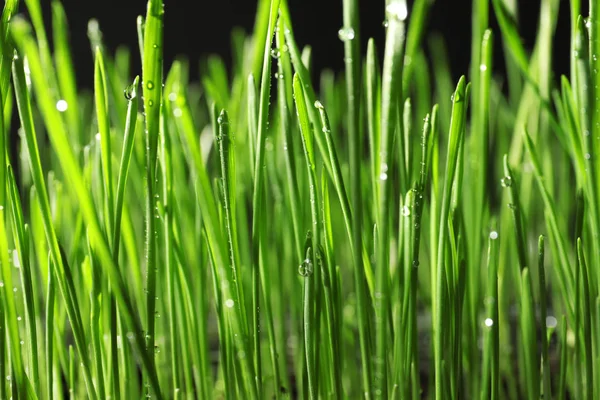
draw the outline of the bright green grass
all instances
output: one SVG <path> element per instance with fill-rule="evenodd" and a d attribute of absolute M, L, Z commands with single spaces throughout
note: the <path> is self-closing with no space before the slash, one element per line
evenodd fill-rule
<path fill-rule="evenodd" d="M 107 398 L 276 398 L 521 399 L 597 399 L 600 392 L 600 4 L 590 0 L 590 16 L 581 16 L 581 0 L 570 0 L 571 50 L 567 55 L 552 52 L 560 1 L 541 0 L 538 33 L 533 50 L 522 46 L 515 0 L 472 0 L 471 66 L 466 76 L 452 83 L 444 40 L 426 30 L 433 0 L 391 0 L 368 3 L 385 9 L 386 42 L 379 49 L 372 39 L 361 49 L 359 0 L 340 0 L 345 72 L 312 71 L 310 47 L 301 48 L 294 36 L 295 19 L 284 0 L 259 0 L 254 34 L 232 33 L 233 66 L 228 71 L 219 57 L 206 57 L 199 84 L 190 82 L 186 59 L 163 66 L 163 1 L 149 0 L 146 14 L 136 19 L 139 48 L 107 52 L 98 23 L 90 20 L 88 33 L 95 65 L 93 94 L 77 89 L 65 13 L 59 1 L 52 1 L 52 27 L 45 27 L 40 0 L 6 0 L 0 24 L 0 340 L 0 399 Z M 552 58 L 569 58 L 570 76 L 553 76 Z M 506 74 L 493 64 L 493 52 L 502 52 Z M 130 71 L 131 57 L 142 59 L 142 71 Z M 31 23 L 15 15 L 20 7 L 27 8 Z M 21 120 L 18 134 L 9 127 L 14 114 Z M 488 29 L 492 12 L 499 23 L 499 32 Z M 494 37 L 501 39 L 502 48 L 493 48 Z M 6 150 L 17 147 L 17 158 Z"/>

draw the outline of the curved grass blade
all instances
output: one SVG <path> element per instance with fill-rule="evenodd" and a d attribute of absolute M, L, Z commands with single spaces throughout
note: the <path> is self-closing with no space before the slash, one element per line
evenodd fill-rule
<path fill-rule="evenodd" d="M 315 359 L 315 352 L 314 348 L 316 336 L 314 330 L 314 315 L 313 311 L 314 303 L 314 282 L 318 274 L 313 274 L 313 266 L 317 251 L 315 247 L 320 244 L 318 203 L 317 198 L 315 165 L 312 132 L 303 87 L 298 75 L 296 74 L 293 81 L 294 97 L 299 120 L 306 165 L 308 176 L 312 226 L 311 237 L 307 239 L 308 245 L 306 251 L 306 258 L 303 262 L 304 274 L 304 337 L 306 364 L 308 376 L 308 394 L 311 399 L 317 399 L 318 376 L 315 372 L 316 363 L 320 361 Z"/>

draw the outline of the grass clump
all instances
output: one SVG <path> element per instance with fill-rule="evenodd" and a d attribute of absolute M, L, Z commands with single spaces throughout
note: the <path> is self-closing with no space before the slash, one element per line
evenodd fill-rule
<path fill-rule="evenodd" d="M 389 0 L 371 6 L 385 8 L 386 39 L 381 50 L 373 39 L 362 49 L 358 0 L 342 1 L 344 72 L 312 71 L 310 47 L 300 47 L 286 0 L 260 0 L 253 35 L 233 34 L 231 70 L 217 57 L 206 58 L 199 83 L 190 82 L 186 58 L 163 64 L 163 1 L 149 0 L 145 16 L 137 18 L 139 48 L 107 52 L 98 23 L 90 20 L 89 33 L 95 65 L 93 94 L 77 89 L 65 13 L 59 0 L 52 2 L 52 27 L 44 26 L 39 0 L 7 0 L 0 23 L 0 373 L 0 398 L 352 398 L 518 399 L 523 398 L 594 399 L 600 396 L 600 131 L 600 19 L 597 2 L 590 0 L 588 17 L 580 0 L 570 0 L 571 53 L 553 54 L 559 1 L 541 0 L 539 25 L 533 50 L 522 45 L 515 5 L 505 0 L 472 1 L 471 69 L 453 85 L 443 39 L 427 32 L 433 0 Z M 569 58 L 570 76 L 554 76 L 551 66 L 554 57 Z M 143 61 L 140 77 L 128 67 L 132 56 Z M 31 23 L 16 14 L 20 6 L 27 9 Z M 494 52 L 503 54 L 504 66 L 494 65 Z M 10 119 L 18 114 L 19 130 L 11 130 Z M 489 29 L 492 16 L 498 21 L 498 31 Z M 503 44 L 494 49 L 494 36 Z"/>

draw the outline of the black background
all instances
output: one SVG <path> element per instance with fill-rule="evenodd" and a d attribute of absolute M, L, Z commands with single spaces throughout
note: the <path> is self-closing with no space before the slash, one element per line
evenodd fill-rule
<path fill-rule="evenodd" d="M 176 55 L 185 54 L 191 62 L 191 79 L 198 80 L 198 61 L 202 56 L 213 52 L 220 55 L 230 63 L 230 33 L 234 26 L 242 27 L 247 33 L 252 31 L 256 8 L 256 0 L 165 0 L 165 59 L 167 68 Z M 140 67 L 137 50 L 136 17 L 146 12 L 146 0 L 63 0 L 69 22 L 74 60 L 79 86 L 90 87 L 93 82 L 93 66 L 91 50 L 87 35 L 87 24 L 91 17 L 99 21 L 106 45 L 112 52 L 119 44 L 132 48 L 134 73 L 139 73 Z M 340 71 L 343 67 L 343 44 L 338 38 L 337 32 L 342 25 L 342 0 L 288 0 L 297 41 L 302 46 L 308 44 L 312 46 L 315 71 L 328 67 Z M 468 72 L 470 54 L 471 0 L 437 0 L 432 10 L 428 28 L 443 35 L 446 41 L 451 61 L 451 70 L 455 79 Z M 380 49 L 383 48 L 384 26 L 384 0 L 359 0 L 362 49 L 365 53 L 367 38 L 374 37 Z M 560 0 L 560 14 L 555 43 L 554 74 L 568 73 L 569 27 L 569 0 Z M 540 0 L 519 0 L 519 17 L 523 41 L 529 50 L 533 47 L 537 26 Z M 503 68 L 499 30 L 490 5 L 490 24 L 496 35 L 495 70 L 501 73 Z M 42 1 L 47 27 L 51 26 L 50 1 Z M 409 15 L 413 1 L 409 0 Z"/>

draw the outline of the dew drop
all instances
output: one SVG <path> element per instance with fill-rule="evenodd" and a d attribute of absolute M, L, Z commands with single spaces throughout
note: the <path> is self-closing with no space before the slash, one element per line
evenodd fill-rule
<path fill-rule="evenodd" d="M 558 322 L 557 319 L 553 316 L 547 316 L 545 321 L 547 329 L 548 328 L 556 328 Z"/>
<path fill-rule="evenodd" d="M 306 258 L 299 267 L 298 270 L 299 275 L 303 276 L 304 277 L 308 277 L 312 275 L 313 271 L 313 265 L 310 259 Z"/>
<path fill-rule="evenodd" d="M 160 349 L 159 346 L 155 345 L 154 350 L 155 354 L 156 354 L 160 353 Z"/>
<path fill-rule="evenodd" d="M 403 206 L 402 209 L 402 215 L 405 216 L 410 216 L 411 212 L 409 207 L 405 206 Z"/>
<path fill-rule="evenodd" d="M 338 32 L 338 36 L 340 40 L 345 42 L 353 40 L 355 37 L 355 32 L 353 28 L 351 27 L 342 27 Z"/>
<path fill-rule="evenodd" d="M 154 87 L 154 83 L 152 81 L 148 81 L 146 85 L 147 89 L 152 90 Z"/>
<path fill-rule="evenodd" d="M 403 21 L 407 19 L 408 13 L 407 7 L 405 1 L 394 1 L 386 6 L 386 15 L 398 21 Z"/>
<path fill-rule="evenodd" d="M 506 176 L 501 179 L 501 183 L 502 187 L 508 187 L 512 186 L 512 179 L 510 176 Z"/>
<path fill-rule="evenodd" d="M 480 71 L 482 71 L 482 72 L 487 70 L 487 65 L 483 64 L 482 64 L 480 66 Z"/>
<path fill-rule="evenodd" d="M 153 100 L 149 100 L 148 103 L 148 104 L 151 108 L 154 104 Z"/>
<path fill-rule="evenodd" d="M 496 240 L 498 237 L 498 232 L 496 231 L 492 231 L 489 236 L 491 238 L 489 239 Z"/>
<path fill-rule="evenodd" d="M 227 299 L 225 302 L 225 306 L 228 308 L 233 308 L 234 306 L 234 300 L 232 299 Z"/>
<path fill-rule="evenodd" d="M 591 154 L 590 153 L 586 153 L 584 156 L 586 160 L 589 160 L 591 158 Z"/>
<path fill-rule="evenodd" d="M 382 172 L 380 175 L 380 180 L 384 181 L 388 179 L 388 176 L 386 172 Z"/>
<path fill-rule="evenodd" d="M 56 107 L 59 112 L 65 112 L 68 108 L 68 104 L 65 99 L 61 99 L 56 103 Z"/>
<path fill-rule="evenodd" d="M 134 99 L 137 96 L 136 85 L 133 84 L 128 86 L 124 89 L 124 96 L 126 100 L 130 101 Z"/>
<path fill-rule="evenodd" d="M 182 112 L 181 108 L 176 108 L 173 110 L 173 114 L 176 118 L 180 118 L 182 116 Z"/>
<path fill-rule="evenodd" d="M 272 58 L 277 59 L 279 59 L 281 55 L 281 52 L 279 50 L 275 49 L 271 49 L 271 51 L 270 53 Z"/>
<path fill-rule="evenodd" d="M 486 318 L 484 322 L 484 323 L 486 327 L 490 327 L 493 326 L 494 322 L 491 318 Z"/>

